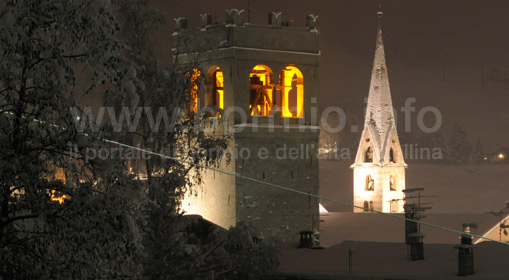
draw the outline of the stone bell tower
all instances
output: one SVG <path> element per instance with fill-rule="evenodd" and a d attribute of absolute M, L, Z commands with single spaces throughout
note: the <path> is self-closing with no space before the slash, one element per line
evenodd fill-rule
<path fill-rule="evenodd" d="M 387 212 L 403 212 L 403 191 L 405 187 L 405 171 L 406 165 L 398 137 L 392 103 L 387 69 L 385 57 L 381 24 L 382 12 L 378 11 L 378 27 L 376 47 L 372 72 L 364 125 L 355 161 L 352 166 L 354 174 L 354 182 L 353 199 L 354 205 L 363 207 L 364 209 L 355 207 L 353 212 L 368 212 L 372 210 Z"/>
<path fill-rule="evenodd" d="M 219 109 L 207 120 L 210 125 L 209 133 L 228 137 L 228 155 L 217 169 L 229 172 L 229 174 L 209 170 L 204 172 L 203 183 L 194 187 L 194 194 L 186 196 L 182 204 L 183 209 L 189 214 L 197 214 L 227 229 L 241 220 L 252 222 L 264 236 L 275 235 L 284 237 L 288 240 L 299 239 L 299 231 L 319 229 L 319 200 L 308 194 L 318 194 L 318 160 L 317 156 L 319 129 L 317 122 L 318 72 L 319 56 L 317 16 L 308 15 L 305 27 L 289 26 L 290 22 L 284 20 L 281 13 L 272 12 L 268 14 L 268 25 L 245 22 L 244 10 L 228 9 L 225 22 L 220 23 L 209 14 L 202 14 L 200 28 L 188 28 L 185 19 L 176 20 L 176 29 L 173 35 L 175 41 L 200 42 L 203 48 L 195 55 L 186 53 L 180 54 L 179 61 L 184 63 L 194 57 L 202 75 L 207 75 L 198 92 L 198 107 Z"/>

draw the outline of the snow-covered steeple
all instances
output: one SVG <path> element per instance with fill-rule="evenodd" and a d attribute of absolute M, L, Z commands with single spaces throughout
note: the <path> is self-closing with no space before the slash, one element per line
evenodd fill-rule
<path fill-rule="evenodd" d="M 356 165 L 364 161 L 364 155 L 363 142 L 370 141 L 370 146 L 373 153 L 373 162 L 382 165 L 389 163 L 390 151 L 391 146 L 396 146 L 400 150 L 399 142 L 397 138 L 397 134 L 391 96 L 388 74 L 385 56 L 381 23 L 383 14 L 380 10 L 377 14 L 378 20 L 378 25 L 376 46 L 372 71 L 367 105 L 364 125 L 364 129 L 356 160 Z M 402 163 L 402 156 L 399 162 Z M 395 141 L 398 141 L 396 145 Z"/>
<path fill-rule="evenodd" d="M 364 125 L 355 162 L 352 166 L 354 174 L 353 204 L 363 208 L 354 208 L 355 212 L 367 212 L 371 209 L 386 212 L 403 212 L 403 191 L 405 187 L 405 171 L 406 165 L 397 133 L 393 109 L 384 49 L 381 24 L 382 12 L 378 11 L 378 27 L 375 53 Z"/>

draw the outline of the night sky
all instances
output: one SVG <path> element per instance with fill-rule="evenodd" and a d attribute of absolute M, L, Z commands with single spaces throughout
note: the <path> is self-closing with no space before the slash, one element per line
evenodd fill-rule
<path fill-rule="evenodd" d="M 428 0 L 424 1 L 382 0 L 384 43 L 394 106 L 399 112 L 407 98 L 416 98 L 416 112 L 425 106 L 436 106 L 443 115 L 443 125 L 446 133 L 453 123 L 460 122 L 464 125 L 473 139 L 480 137 L 487 152 L 509 144 L 507 125 L 509 121 L 509 113 L 506 109 L 509 98 L 509 40 L 508 36 L 509 24 L 509 1 L 481 0 Z M 378 1 L 373 0 L 339 1 L 285 1 L 251 0 L 251 24 L 267 24 L 267 13 L 271 11 L 283 12 L 283 19 L 293 21 L 291 26 L 304 27 L 306 14 L 319 15 L 321 60 L 320 69 L 320 107 L 339 106 L 350 116 L 363 120 L 364 99 L 368 93 L 376 36 Z M 155 42 L 161 66 L 170 61 L 171 35 L 174 17 L 188 17 L 190 27 L 198 26 L 200 13 L 212 13 L 214 21 L 225 22 L 225 9 L 235 8 L 247 10 L 247 1 L 232 0 L 228 1 L 180 1 L 152 0 L 151 3 L 163 11 L 168 21 L 159 31 Z M 403 115 L 399 114 L 399 129 L 402 128 Z M 412 118 L 415 129 L 416 113 Z"/>

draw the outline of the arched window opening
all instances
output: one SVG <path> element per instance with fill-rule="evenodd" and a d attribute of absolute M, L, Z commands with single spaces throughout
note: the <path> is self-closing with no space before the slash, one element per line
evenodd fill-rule
<path fill-rule="evenodd" d="M 393 148 L 390 148 L 389 162 L 391 163 L 395 163 L 394 151 Z"/>
<path fill-rule="evenodd" d="M 372 211 L 374 210 L 374 205 L 373 201 L 370 201 L 369 204 L 369 210 Z"/>
<path fill-rule="evenodd" d="M 212 85 L 212 93 L 210 97 L 210 104 L 214 106 L 216 106 L 222 109 L 224 109 L 224 92 L 223 88 L 224 84 L 224 78 L 223 73 L 219 67 L 216 67 L 216 68 L 213 74 Z"/>
<path fill-rule="evenodd" d="M 201 73 L 200 69 L 194 68 L 192 71 L 187 73 L 187 77 L 189 78 L 190 87 L 186 90 L 189 100 L 188 115 L 188 117 L 190 117 L 195 114 L 198 110 L 198 78 L 200 77 Z"/>
<path fill-rule="evenodd" d="M 370 191 L 374 191 L 374 179 L 370 176 L 372 175 L 368 175 L 366 178 L 365 190 Z"/>
<path fill-rule="evenodd" d="M 208 106 L 218 107 L 216 108 L 224 109 L 224 76 L 222 70 L 218 67 L 213 67 L 209 72 L 209 87 L 210 89 L 208 99 Z M 216 111 L 216 116 L 220 118 L 220 113 Z"/>
<path fill-rule="evenodd" d="M 304 87 L 303 76 L 301 72 L 297 67 L 293 66 L 286 66 L 283 70 L 280 76 L 281 96 L 281 115 L 284 117 L 296 117 L 301 118 L 303 117 L 304 99 Z"/>
<path fill-rule="evenodd" d="M 369 162 L 373 162 L 373 153 L 371 147 L 369 147 L 366 149 L 364 162 L 371 163 Z"/>
<path fill-rule="evenodd" d="M 369 206 L 368 201 L 364 201 L 363 208 L 364 212 L 369 212 Z"/>
<path fill-rule="evenodd" d="M 390 191 L 394 191 L 398 190 L 396 188 L 396 181 L 394 176 L 390 175 L 389 182 L 390 187 Z"/>
<path fill-rule="evenodd" d="M 272 71 L 267 66 L 261 65 L 256 65 L 252 70 L 249 77 L 250 85 L 250 103 L 249 107 L 250 111 L 250 115 L 270 116 L 272 110 L 273 104 L 273 92 L 272 75 Z"/>

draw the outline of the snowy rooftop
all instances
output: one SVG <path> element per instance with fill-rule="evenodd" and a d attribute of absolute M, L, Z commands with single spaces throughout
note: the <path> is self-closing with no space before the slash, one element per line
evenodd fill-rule
<path fill-rule="evenodd" d="M 329 211 L 321 216 L 320 240 L 322 245 L 331 247 L 323 249 L 296 249 L 293 244 L 287 244 L 282 253 L 279 270 L 282 277 L 297 276 L 304 279 L 457 279 L 458 253 L 454 246 L 459 243 L 459 234 L 445 231 L 423 225 L 420 230 L 424 233 L 424 261 L 407 261 L 407 247 L 404 243 L 404 221 L 373 213 L 354 213 L 347 207 L 322 201 L 323 206 Z M 425 187 L 423 194 L 437 196 L 426 199 L 433 207 L 422 221 L 462 231 L 462 223 L 476 223 L 480 226 L 471 232 L 481 236 L 498 223 L 498 218 L 485 212 L 505 207 L 505 201 L 509 199 L 509 189 L 506 184 L 509 180 L 509 165 L 492 165 L 462 166 L 439 164 L 418 164 L 412 164 L 407 171 L 407 187 Z M 349 161 L 335 161 L 321 160 L 320 165 L 320 191 L 323 196 L 352 203 L 352 172 L 349 166 Z M 490 242 L 481 242 L 474 249 L 475 274 L 464 279 L 509 279 L 505 258 L 509 253 L 509 246 Z M 354 248 L 353 263 L 353 275 L 348 274 L 348 248 Z"/>
<path fill-rule="evenodd" d="M 299 249 L 287 247 L 283 249 L 279 270 L 279 274 L 289 276 L 294 275 L 300 277 L 287 279 L 458 279 L 457 273 L 458 265 L 458 250 L 451 244 L 424 244 L 424 260 L 416 261 L 407 261 L 407 246 L 402 243 L 391 243 L 346 241 L 325 249 Z M 468 279 L 488 279 L 493 280 L 509 278 L 506 257 L 509 253 L 509 246 L 488 242 L 484 242 L 474 247 L 475 274 L 463 278 Z M 353 256 L 353 274 L 348 274 L 348 248 L 354 249 Z"/>
<path fill-rule="evenodd" d="M 331 246 L 348 240 L 368 242 L 387 242 L 404 243 L 405 224 L 404 220 L 391 217 L 375 213 L 363 213 L 331 212 L 321 216 L 320 219 L 324 221 L 320 226 L 320 240 L 322 245 Z M 463 223 L 476 223 L 479 227 L 473 231 L 472 234 L 482 235 L 487 232 L 500 220 L 494 216 L 483 214 L 424 214 L 428 217 L 422 219 L 422 221 L 428 223 L 461 231 Z M 459 234 L 454 232 L 446 231 L 425 225 L 421 225 L 421 232 L 425 234 L 424 241 L 425 244 L 432 243 L 459 244 Z M 403 213 L 398 215 L 403 218 Z"/>

